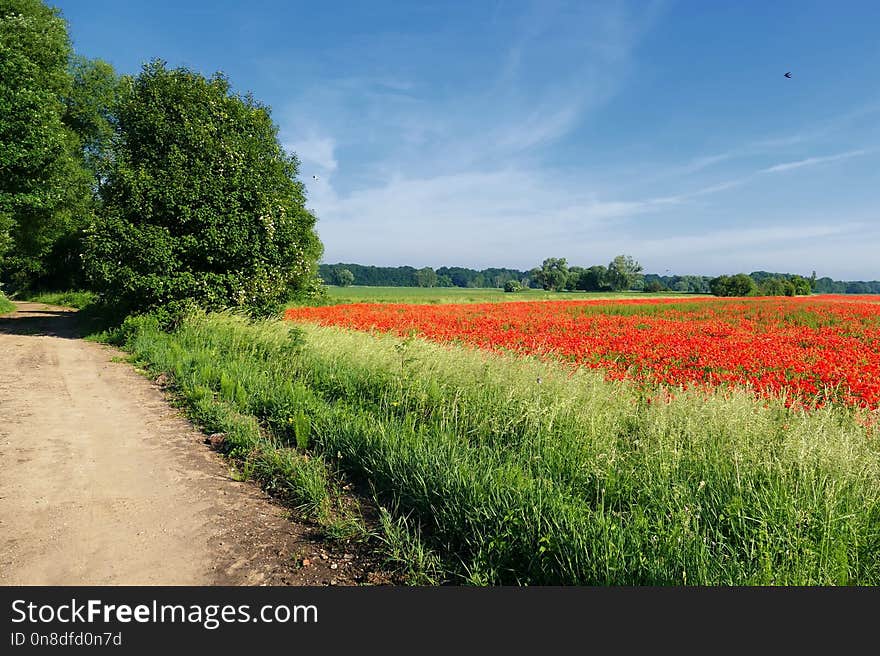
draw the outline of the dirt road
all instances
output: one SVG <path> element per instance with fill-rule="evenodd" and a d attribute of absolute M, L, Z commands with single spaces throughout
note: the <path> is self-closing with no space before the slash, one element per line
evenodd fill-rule
<path fill-rule="evenodd" d="M 7 585 L 164 585 L 319 584 L 346 578 L 325 567 L 334 559 L 321 559 L 322 546 L 308 526 L 289 521 L 287 513 L 252 484 L 235 481 L 221 457 L 203 444 L 204 438 L 168 404 L 159 388 L 125 363 L 114 360 L 115 350 L 77 338 L 75 312 L 36 304 L 18 303 L 19 312 L 0 318 L 0 584 Z M 317 566 L 300 567 L 298 558 L 317 554 Z"/>

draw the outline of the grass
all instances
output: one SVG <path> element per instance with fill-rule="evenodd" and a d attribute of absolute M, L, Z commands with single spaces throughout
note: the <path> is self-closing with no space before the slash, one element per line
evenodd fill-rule
<path fill-rule="evenodd" d="M 600 299 L 676 297 L 689 298 L 696 295 L 671 292 L 658 293 L 628 292 L 611 293 L 597 292 L 549 292 L 531 289 L 514 293 L 506 293 L 500 288 L 431 288 L 352 286 L 347 287 L 327 286 L 326 290 L 331 303 L 336 304 L 367 303 L 403 303 L 426 304 L 451 303 L 491 303 L 515 301 Z"/>
<path fill-rule="evenodd" d="M 392 560 L 409 564 L 411 580 L 478 584 L 697 585 L 870 585 L 880 583 L 880 464 L 875 429 L 864 414 L 832 407 L 805 414 L 735 391 L 710 395 L 689 390 L 651 397 L 625 382 L 606 382 L 596 372 L 576 371 L 542 362 L 404 339 L 310 326 L 299 328 L 277 321 L 252 323 L 234 316 L 212 315 L 191 318 L 172 334 L 162 333 L 149 320 L 129 321 L 119 335 L 137 360 L 172 375 L 192 411 L 208 429 L 226 432 L 229 446 L 244 458 L 249 473 L 296 499 L 315 516 L 337 512 L 336 490 L 348 480 L 370 488 L 379 502 L 384 539 Z"/>
<path fill-rule="evenodd" d="M 0 315 L 4 315 L 16 311 L 16 306 L 12 302 L 8 300 L 2 292 L 0 292 Z"/>
<path fill-rule="evenodd" d="M 70 291 L 61 291 L 39 292 L 23 297 L 21 300 L 63 307 L 69 307 L 78 309 L 82 309 L 94 303 L 96 299 L 96 295 L 92 292 L 88 291 L 68 290 Z"/>

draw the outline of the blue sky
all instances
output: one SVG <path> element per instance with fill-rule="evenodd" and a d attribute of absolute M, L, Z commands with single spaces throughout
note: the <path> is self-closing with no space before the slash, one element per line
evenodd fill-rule
<path fill-rule="evenodd" d="M 270 105 L 284 145 L 297 153 L 327 262 L 347 261 L 367 264 L 530 268 L 551 255 L 579 265 L 606 263 L 619 253 L 632 254 L 649 272 L 712 275 L 764 269 L 849 279 L 880 279 L 880 2 L 515 2 L 504 0 L 461 2 L 290 2 L 54 0 L 68 21 L 76 51 L 107 60 L 123 73 L 136 73 L 143 62 L 156 57 L 209 74 L 221 69 L 239 89 Z"/>

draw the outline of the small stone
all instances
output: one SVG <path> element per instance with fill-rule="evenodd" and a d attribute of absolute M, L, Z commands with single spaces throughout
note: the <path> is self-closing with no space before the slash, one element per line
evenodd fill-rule
<path fill-rule="evenodd" d="M 330 565 L 330 569 L 334 570 L 339 568 L 337 563 L 333 563 Z"/>
<path fill-rule="evenodd" d="M 311 564 L 311 560 L 309 559 L 303 559 L 302 561 L 302 565 L 304 566 L 308 566 Z"/>

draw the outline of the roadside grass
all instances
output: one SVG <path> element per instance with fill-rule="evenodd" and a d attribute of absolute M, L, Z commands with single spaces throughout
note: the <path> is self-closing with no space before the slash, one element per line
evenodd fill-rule
<path fill-rule="evenodd" d="M 758 401 L 747 391 L 703 392 L 687 390 L 649 394 L 625 382 L 607 382 L 597 373 L 540 361 L 392 337 L 274 321 L 250 322 L 234 315 L 194 315 L 169 335 L 148 318 L 129 319 L 116 334 L 137 361 L 154 372 L 169 372 L 195 419 L 210 431 L 225 432 L 225 448 L 242 459 L 244 472 L 294 500 L 320 522 L 346 525 L 358 513 L 340 509 L 339 489 L 352 483 L 371 490 L 380 507 L 380 531 L 390 561 L 400 564 L 412 582 L 493 584 L 666 585 L 875 585 L 880 583 L 880 466 L 876 428 L 867 414 L 830 406 L 810 413 L 786 409 L 781 401 Z"/>
<path fill-rule="evenodd" d="M 453 303 L 492 303 L 517 301 L 611 299 L 634 298 L 640 299 L 672 297 L 686 299 L 700 295 L 675 292 L 652 293 L 636 292 L 549 292 L 541 290 L 529 289 L 513 293 L 507 293 L 498 288 L 432 288 L 355 286 L 341 287 L 327 285 L 326 289 L 328 302 L 332 304 L 373 303 L 403 303 L 426 304 Z"/>
<path fill-rule="evenodd" d="M 67 291 L 57 291 L 41 292 L 24 296 L 21 300 L 77 309 L 82 309 L 94 303 L 97 297 L 93 292 L 87 291 L 69 290 Z"/>
<path fill-rule="evenodd" d="M 342 542 L 359 541 L 368 538 L 368 531 L 357 504 L 341 490 L 344 481 L 333 473 L 323 458 L 306 453 L 305 449 L 287 440 L 281 440 L 257 415 L 241 411 L 249 409 L 243 401 L 243 388 L 230 377 L 232 370 L 212 368 L 210 361 L 216 358 L 216 352 L 197 349 L 191 353 L 170 335 L 159 330 L 155 321 L 148 317 L 127 320 L 120 329 L 96 336 L 105 341 L 135 345 L 128 360 L 149 375 L 166 374 L 170 376 L 170 388 L 191 419 L 207 433 L 219 438 L 214 446 L 234 463 L 242 480 L 257 480 L 265 490 L 295 508 L 301 517 L 317 523 L 329 539 Z"/>
<path fill-rule="evenodd" d="M 16 311 L 16 306 L 12 302 L 8 300 L 2 292 L 0 292 L 0 315 L 4 315 Z"/>

